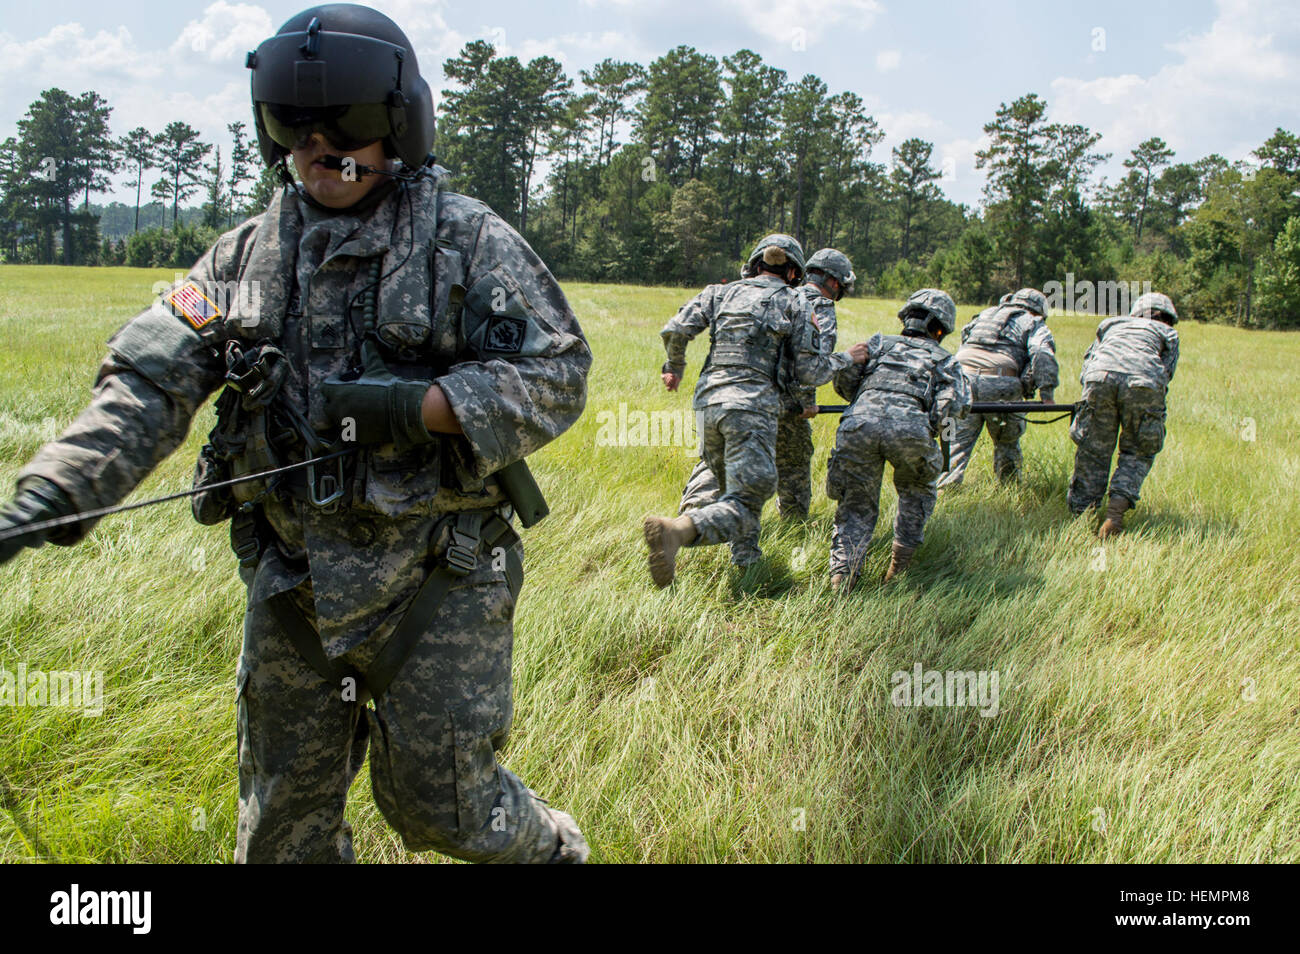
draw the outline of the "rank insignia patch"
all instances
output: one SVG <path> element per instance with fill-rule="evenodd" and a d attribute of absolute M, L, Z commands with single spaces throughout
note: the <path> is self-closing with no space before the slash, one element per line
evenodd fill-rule
<path fill-rule="evenodd" d="M 200 331 L 222 315 L 217 305 L 205 295 L 198 284 L 194 282 L 187 282 L 164 296 L 164 300 L 178 316 L 187 321 L 196 331 Z"/>
<path fill-rule="evenodd" d="M 527 322 L 523 319 L 499 315 L 494 315 L 489 320 L 486 330 L 484 350 L 505 354 L 515 354 L 521 352 L 527 328 Z"/>

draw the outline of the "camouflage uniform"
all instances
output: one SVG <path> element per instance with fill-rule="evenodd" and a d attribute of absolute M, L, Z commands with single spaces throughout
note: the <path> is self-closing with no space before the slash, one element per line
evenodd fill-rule
<path fill-rule="evenodd" d="M 841 419 L 829 464 L 826 485 L 827 496 L 838 501 L 830 557 L 830 575 L 857 576 L 877 521 L 882 478 L 886 461 L 894 466 L 894 482 L 899 499 L 893 537 L 900 543 L 914 548 L 923 542 L 923 529 L 936 501 L 935 482 L 941 468 L 941 454 L 935 442 L 943 418 L 964 416 L 972 399 L 959 363 L 934 340 L 926 337 L 875 334 L 868 343 L 869 355 L 866 364 L 841 371 L 834 378 L 835 391 L 851 404 Z"/>
<path fill-rule="evenodd" d="M 802 416 L 803 408 L 816 403 L 816 388 L 799 388 L 794 395 L 782 395 L 782 409 L 778 419 L 775 446 L 778 503 L 780 515 L 798 518 L 807 518 L 811 501 L 810 469 L 813 447 L 811 421 Z M 837 337 L 837 322 L 834 302 L 823 295 L 819 287 L 810 282 L 799 289 L 811 306 L 813 323 L 817 327 L 820 350 L 827 355 L 834 353 Z M 693 470 L 683 491 L 678 513 L 704 506 L 716 500 L 719 494 L 718 482 L 702 457 Z"/>
<path fill-rule="evenodd" d="M 1057 386 L 1059 373 L 1053 336 L 1043 318 L 1015 303 L 1008 303 L 983 310 L 962 329 L 962 346 L 954 356 L 962 366 L 974 402 L 1017 401 L 1029 398 L 1038 390 L 1045 401 L 1050 401 Z M 955 424 L 950 446 L 949 470 L 937 482 L 940 488 L 960 484 L 981 430 L 986 426 L 994 443 L 994 470 L 1000 481 L 1014 480 L 1020 472 L 1022 457 L 1019 441 L 1027 426 L 1024 414 L 986 415 L 973 413 Z"/>
<path fill-rule="evenodd" d="M 437 381 L 464 431 L 405 451 L 391 444 L 362 447 L 344 474 L 345 495 L 335 511 L 310 504 L 303 479 L 236 487 L 236 501 L 255 504 L 264 548 L 240 571 L 249 592 L 237 692 L 240 798 L 237 861 L 352 861 L 354 857 L 343 802 L 369 742 L 375 802 L 411 850 L 433 849 L 474 861 L 548 861 L 556 852 L 565 816 L 547 809 L 495 756 L 510 726 L 512 626 L 522 553 L 511 533 L 497 554 L 481 553 L 472 571 L 457 580 L 389 687 L 370 706 L 327 680 L 296 651 L 272 605 L 291 605 L 315 630 L 328 660 L 364 672 L 435 565 L 441 565 L 453 524 L 510 513 L 493 473 L 546 444 L 572 425 L 583 410 L 591 356 L 578 324 L 554 278 L 521 237 L 482 203 L 440 190 L 429 176 L 409 185 L 389 186 L 363 213 L 323 210 L 285 189 L 263 213 L 222 236 L 188 274 L 189 283 L 250 283 L 261 292 L 254 309 L 241 299 L 197 330 L 168 295 L 118 330 L 98 374 L 94 401 L 59 439 L 45 446 L 23 472 L 59 484 L 79 510 L 108 506 L 123 498 L 183 440 L 198 408 L 226 377 L 223 349 L 282 348 L 288 371 L 276 398 L 322 435 L 333 428 L 322 407 L 321 383 L 353 362 L 367 287 L 384 270 L 374 312 L 389 367 L 400 377 Z M 251 461 L 237 457 L 232 466 L 239 474 Z M 459 308 L 452 287 L 465 291 Z"/>
<path fill-rule="evenodd" d="M 1163 322 L 1147 317 L 1122 316 L 1108 318 L 1099 324 L 1096 339 L 1085 354 L 1080 381 L 1083 385 L 1082 404 L 1070 428 L 1070 437 L 1078 445 L 1068 497 L 1069 510 L 1078 515 L 1100 502 L 1106 493 L 1109 476 L 1109 495 L 1126 498 L 1133 505 L 1139 500 L 1140 488 L 1165 440 L 1166 391 L 1174 375 L 1179 357 L 1179 336 L 1176 330 Z M 1119 454 L 1114 473 L 1110 476 L 1110 462 L 1118 439 Z"/>
<path fill-rule="evenodd" d="M 730 542 L 734 563 L 748 566 L 761 556 L 758 544 L 761 507 L 777 488 L 775 449 L 782 382 L 787 378 L 801 387 L 816 387 L 852 362 L 846 353 L 822 354 L 807 298 L 775 276 L 765 273 L 739 281 L 709 286 L 680 310 L 661 332 L 668 356 L 662 371 L 682 376 L 687 343 L 708 327 L 712 346 L 693 399 L 705 466 L 718 476 L 721 496 L 690 512 L 697 534 L 692 546 Z"/>

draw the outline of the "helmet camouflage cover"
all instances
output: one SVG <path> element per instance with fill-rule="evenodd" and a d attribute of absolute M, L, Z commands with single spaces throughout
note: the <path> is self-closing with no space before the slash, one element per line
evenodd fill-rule
<path fill-rule="evenodd" d="M 741 276 L 750 277 L 756 273 L 756 265 L 759 259 L 771 266 L 778 266 L 788 263 L 796 265 L 801 279 L 805 268 L 804 252 L 798 241 L 791 236 L 779 232 L 766 236 L 757 243 L 747 260 Z"/>
<path fill-rule="evenodd" d="M 823 248 L 814 253 L 807 261 L 806 271 L 819 270 L 836 279 L 846 292 L 852 290 L 856 277 L 853 271 L 850 259 L 844 253 L 832 248 Z"/>
<path fill-rule="evenodd" d="M 1130 311 L 1131 316 L 1144 315 L 1148 312 L 1158 312 L 1167 315 L 1173 323 L 1177 323 L 1178 317 L 1172 301 L 1168 296 L 1161 293 L 1149 292 L 1138 297 L 1134 302 Z"/>
<path fill-rule="evenodd" d="M 950 333 L 954 332 L 956 321 L 956 307 L 952 298 L 942 290 L 926 288 L 913 293 L 899 312 L 898 318 L 905 320 L 923 315 L 927 322 L 931 319 L 938 320 L 945 332 Z"/>
<path fill-rule="evenodd" d="M 1048 306 L 1046 296 L 1039 290 L 1027 287 L 1017 291 L 1005 300 L 1011 304 L 1017 304 L 1045 319 L 1048 315 Z"/>

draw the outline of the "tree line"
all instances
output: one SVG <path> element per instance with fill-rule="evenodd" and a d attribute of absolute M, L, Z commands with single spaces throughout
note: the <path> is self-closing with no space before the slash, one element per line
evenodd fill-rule
<path fill-rule="evenodd" d="M 608 58 L 571 78 L 551 56 L 523 62 L 478 39 L 445 62 L 437 148 L 439 159 L 456 173 L 454 188 L 485 201 L 525 235 L 560 278 L 693 286 L 734 276 L 751 243 L 768 231 L 789 231 L 809 250 L 830 245 L 849 253 L 859 277 L 858 293 L 897 297 L 925 284 L 945 288 L 963 303 L 988 303 L 1010 288 L 1054 282 L 1145 282 L 1172 295 L 1186 317 L 1253 327 L 1300 327 L 1300 137 L 1279 127 L 1243 162 L 1215 154 L 1182 162 L 1159 136 L 1142 141 L 1123 161 L 1124 175 L 1112 183 L 1096 173 L 1110 158 L 1100 134 L 1080 125 L 1048 122 L 1048 103 L 1032 92 L 1001 106 L 983 127 L 988 143 L 975 157 L 986 181 L 979 208 L 952 203 L 941 190 L 955 170 L 937 157 L 934 144 L 914 136 L 882 155 L 884 132 L 853 91 L 833 92 L 813 73 L 795 80 L 748 49 L 720 58 L 680 45 L 647 65 Z M 165 230 L 196 241 L 264 206 L 276 181 L 257 167 L 241 122 L 227 127 L 236 144 L 226 163 L 184 123 L 170 123 L 158 135 L 135 129 L 120 141 L 108 136 L 108 105 L 93 92 L 76 98 L 52 89 L 31 107 L 0 159 L 0 252 L 7 261 L 129 261 L 169 254 L 164 240 L 132 256 L 98 242 L 88 196 L 106 187 L 108 173 L 132 176 L 138 203 L 146 171 L 157 170 L 149 195 L 170 205 L 173 224 L 182 202 L 202 197 L 202 225 Z M 59 156 L 52 181 L 31 173 L 46 156 Z M 190 252 L 184 241 L 171 242 L 171 255 Z"/>

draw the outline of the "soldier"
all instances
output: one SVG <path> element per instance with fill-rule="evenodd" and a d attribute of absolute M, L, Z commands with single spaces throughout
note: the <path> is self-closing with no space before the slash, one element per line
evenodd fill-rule
<path fill-rule="evenodd" d="M 817 416 L 816 389 L 798 388 L 788 390 L 781 395 L 782 409 L 778 421 L 775 456 L 778 480 L 777 491 L 779 512 L 782 517 L 804 519 L 808 517 L 811 499 L 811 460 L 814 449 L 810 421 Z M 837 325 L 835 303 L 854 287 L 855 276 L 849 258 L 838 250 L 827 248 L 818 251 L 808 260 L 805 282 L 799 289 L 811 306 L 813 322 L 818 331 L 819 351 L 828 355 L 834 352 L 837 339 Z M 679 514 L 712 502 L 719 496 L 717 480 L 702 458 L 688 479 L 679 508 Z"/>
<path fill-rule="evenodd" d="M 1103 539 L 1122 532 L 1124 514 L 1138 502 L 1140 489 L 1165 439 L 1166 392 L 1175 372 L 1179 355 L 1178 315 L 1170 298 L 1161 293 L 1146 293 L 1133 303 L 1129 316 L 1109 317 L 1100 323 L 1095 340 L 1085 354 L 1080 380 L 1083 386 L 1082 404 L 1071 426 L 1070 437 L 1078 445 L 1067 505 L 1075 516 L 1099 504 L 1109 485 L 1109 499 L 1098 537 Z M 1118 436 L 1119 453 L 1113 476 L 1108 472 Z"/>
<path fill-rule="evenodd" d="M 1046 296 L 1035 288 L 1023 288 L 975 316 L 961 331 L 962 345 L 954 356 L 963 368 L 974 401 L 1012 401 L 1032 398 L 1036 390 L 1044 403 L 1052 403 L 1059 376 L 1053 336 L 1045 323 L 1048 313 Z M 994 444 L 994 471 L 1000 481 L 1010 483 L 1019 477 L 1022 459 L 1019 441 L 1026 428 L 1025 414 L 969 415 L 957 425 L 951 441 L 949 470 L 938 480 L 939 489 L 960 485 L 982 427 L 987 427 Z"/>
<path fill-rule="evenodd" d="M 784 367 L 799 385 L 811 388 L 826 382 L 835 371 L 865 359 L 865 345 L 855 345 L 848 353 L 821 354 L 807 299 L 795 289 L 804 271 L 804 257 L 798 242 L 788 235 L 774 234 L 759 241 L 742 271 L 742 281 L 709 286 L 685 305 L 661 332 L 668 356 L 660 374 L 668 390 L 676 390 L 684 372 L 687 343 L 708 327 L 712 346 L 695 391 L 694 404 L 705 463 L 719 478 L 721 497 L 676 519 L 649 516 L 643 521 L 651 574 L 657 586 L 666 587 L 674 578 L 676 553 L 681 546 L 730 543 L 733 563 L 744 568 L 762 557 L 758 545 L 761 507 L 776 488 L 775 445 Z"/>
<path fill-rule="evenodd" d="M 955 303 L 944 291 L 924 288 L 912 294 L 898 314 L 903 324 L 902 335 L 874 335 L 867 343 L 867 363 L 838 372 L 833 379 L 836 392 L 851 404 L 841 418 L 829 464 L 826 484 L 827 496 L 838 501 L 830 557 L 831 588 L 847 593 L 860 572 L 878 516 L 880 490 L 885 462 L 893 464 L 898 506 L 891 557 L 885 583 L 906 569 L 923 538 L 923 529 L 936 501 L 935 483 L 941 468 L 941 456 L 935 441 L 945 417 L 964 418 L 972 398 L 960 364 L 938 343 L 955 328 Z"/>
<path fill-rule="evenodd" d="M 299 13 L 247 57 L 260 155 L 286 182 L 265 211 L 222 236 L 181 281 L 111 338 L 90 408 L 25 467 L 0 528 L 107 506 L 124 497 L 183 440 L 197 408 L 224 382 L 216 428 L 198 466 L 197 486 L 349 450 L 325 463 L 196 497 L 195 516 L 207 523 L 228 518 L 248 597 L 237 697 L 239 782 L 238 862 L 354 861 L 344 801 L 370 741 L 375 802 L 410 850 L 436 850 L 462 859 L 504 862 L 584 862 L 589 849 L 572 819 L 543 802 L 495 758 L 511 722 L 512 624 L 523 559 L 500 472 L 568 429 L 584 410 L 590 351 L 560 287 L 526 242 L 483 203 L 442 189 L 445 170 L 432 164 L 433 100 L 406 35 L 387 16 L 355 4 L 328 4 Z M 72 544 L 91 529 L 87 521 L 0 544 L 0 562 L 24 545 Z M 256 288 L 222 307 L 214 288 Z M 285 161 L 290 154 L 303 183 L 295 187 Z"/>

